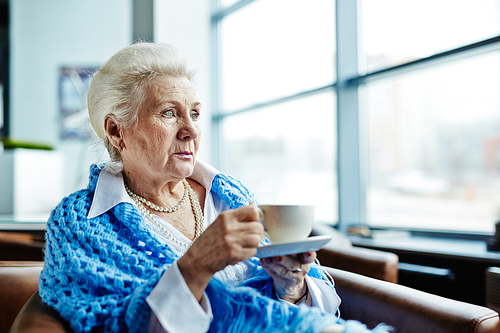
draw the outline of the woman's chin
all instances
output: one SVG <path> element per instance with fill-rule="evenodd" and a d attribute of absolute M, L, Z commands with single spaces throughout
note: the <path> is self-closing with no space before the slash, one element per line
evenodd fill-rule
<path fill-rule="evenodd" d="M 172 175 L 176 178 L 183 179 L 188 177 L 191 176 L 194 170 L 194 159 L 191 160 L 185 161 L 179 161 L 173 165 L 166 169 L 170 171 L 168 173 Z"/>

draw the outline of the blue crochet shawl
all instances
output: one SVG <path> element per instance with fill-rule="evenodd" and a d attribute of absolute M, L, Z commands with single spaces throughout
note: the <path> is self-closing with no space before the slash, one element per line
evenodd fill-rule
<path fill-rule="evenodd" d="M 91 219 L 87 219 L 98 177 L 103 165 L 92 165 L 88 188 L 69 195 L 54 209 L 47 224 L 45 256 L 45 265 L 40 277 L 39 292 L 42 300 L 57 310 L 76 332 L 145 332 L 151 310 L 145 300 L 163 274 L 178 257 L 171 249 L 160 241 L 134 206 L 127 203 L 119 204 L 104 214 Z M 214 316 L 209 332 L 319 332 L 327 325 L 338 322 L 336 317 L 306 306 L 296 308 L 274 299 L 271 279 L 262 268 L 259 273 L 243 287 L 231 287 L 215 279 L 210 282 L 206 290 Z M 233 208 L 253 202 L 253 196 L 242 184 L 230 177 L 220 174 L 213 181 L 212 191 Z M 318 278 L 322 277 L 321 269 L 313 267 L 310 274 Z"/>

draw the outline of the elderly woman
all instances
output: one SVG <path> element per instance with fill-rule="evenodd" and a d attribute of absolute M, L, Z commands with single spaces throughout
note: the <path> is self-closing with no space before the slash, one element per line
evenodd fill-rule
<path fill-rule="evenodd" d="M 47 225 L 45 265 L 40 278 L 40 294 L 44 302 L 56 309 L 75 331 L 134 332 L 251 332 L 304 331 L 319 332 L 339 322 L 336 314 L 340 301 L 331 283 L 315 262 L 315 252 L 259 260 L 253 257 L 263 242 L 263 228 L 259 220 L 259 212 L 251 193 L 239 182 L 196 159 L 201 137 L 198 120 L 203 112 L 192 84 L 193 71 L 184 58 L 166 44 L 138 43 L 123 49 L 111 58 L 94 76 L 88 95 L 88 107 L 92 124 L 98 136 L 102 138 L 111 158 L 111 163 L 91 166 L 89 187 L 66 197 L 52 213 Z"/>

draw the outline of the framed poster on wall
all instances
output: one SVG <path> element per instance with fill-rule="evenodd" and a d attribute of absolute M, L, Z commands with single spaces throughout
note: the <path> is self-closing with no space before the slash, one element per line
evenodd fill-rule
<path fill-rule="evenodd" d="M 64 140 L 70 139 L 77 140 L 86 140 L 90 138 L 90 123 L 88 115 L 87 104 L 86 98 L 92 76 L 96 69 L 93 67 L 61 67 L 59 75 L 59 98 L 60 120 L 60 137 Z"/>

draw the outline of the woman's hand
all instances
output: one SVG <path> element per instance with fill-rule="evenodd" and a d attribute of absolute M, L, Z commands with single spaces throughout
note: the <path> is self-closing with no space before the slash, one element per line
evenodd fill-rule
<path fill-rule="evenodd" d="M 177 264 L 187 284 L 197 299 L 200 300 L 209 281 L 216 272 L 225 268 L 226 266 L 235 264 L 241 261 L 248 259 L 256 254 L 258 246 L 262 240 L 264 235 L 264 229 L 260 221 L 260 217 L 259 212 L 255 204 L 223 212 L 219 216 L 201 235 L 193 244 L 183 257 L 178 260 Z"/>
<path fill-rule="evenodd" d="M 294 303 L 303 297 L 307 290 L 307 286 L 305 282 L 305 277 L 310 269 L 310 263 L 316 259 L 316 252 L 313 251 L 292 255 L 264 258 L 260 260 L 262 266 L 273 279 L 274 287 L 280 298 L 287 301 Z"/>

